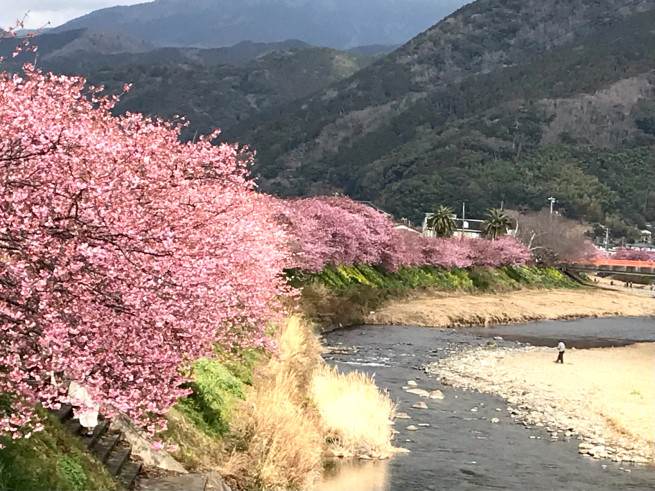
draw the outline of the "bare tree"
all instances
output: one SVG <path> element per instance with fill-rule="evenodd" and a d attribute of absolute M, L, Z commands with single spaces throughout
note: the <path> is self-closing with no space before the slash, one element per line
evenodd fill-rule
<path fill-rule="evenodd" d="M 515 225 L 514 234 L 533 254 L 536 261 L 540 263 L 551 264 L 557 261 L 572 261 L 596 256 L 596 249 L 585 237 L 588 228 L 576 221 L 569 219 L 557 214 L 551 214 L 548 209 L 537 212 L 522 214 L 515 212 L 507 212 L 513 218 Z"/>

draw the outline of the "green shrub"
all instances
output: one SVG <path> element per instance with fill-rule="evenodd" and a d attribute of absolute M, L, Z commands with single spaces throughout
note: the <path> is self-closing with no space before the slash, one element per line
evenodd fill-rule
<path fill-rule="evenodd" d="M 82 491 L 89 488 L 87 488 L 87 478 L 84 472 L 84 470 L 79 459 L 74 456 L 63 455 L 58 458 L 58 470 L 61 476 L 69 485 L 71 489 Z"/>
<path fill-rule="evenodd" d="M 203 358 L 193 364 L 193 373 L 194 382 L 187 385 L 194 391 L 186 398 L 180 399 L 176 407 L 184 415 L 202 432 L 210 436 L 221 437 L 229 430 L 229 420 L 236 407 L 236 400 L 246 398 L 244 383 L 235 376 L 231 371 L 216 360 Z"/>

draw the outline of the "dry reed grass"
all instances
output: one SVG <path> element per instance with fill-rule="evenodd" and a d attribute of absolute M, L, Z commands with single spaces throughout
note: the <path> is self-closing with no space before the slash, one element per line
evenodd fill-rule
<path fill-rule="evenodd" d="M 360 372 L 339 373 L 337 369 L 325 365 L 315 370 L 310 389 L 310 395 L 317 407 L 324 425 L 327 438 L 333 448 L 339 452 L 351 453 L 355 447 L 366 447 L 367 452 L 376 455 L 389 455 L 393 449 L 391 445 L 392 430 L 389 423 L 394 418 L 396 407 L 387 394 L 380 393 L 372 378 Z"/>
<path fill-rule="evenodd" d="M 290 318 L 281 332 L 278 341 L 278 356 L 271 358 L 268 363 L 257 371 L 253 387 L 241 412 L 233 422 L 233 430 L 239 442 L 232 456 L 222 471 L 234 479 L 239 489 L 308 489 L 319 475 L 323 443 L 319 414 L 310 405 L 305 395 L 314 370 L 321 361 L 322 348 L 317 338 L 298 318 Z"/>
<path fill-rule="evenodd" d="M 256 372 L 254 385 L 233 424 L 233 431 L 236 438 L 232 456 L 222 470 L 239 489 L 281 490 L 286 489 L 310 489 L 322 472 L 322 458 L 328 440 L 338 442 L 340 448 L 351 453 L 356 446 L 365 446 L 378 453 L 390 453 L 391 431 L 388 422 L 395 408 L 389 399 L 379 393 L 372 380 L 364 375 L 355 373 L 344 375 L 330 369 L 323 361 L 320 341 L 310 326 L 295 316 L 287 321 L 278 339 L 279 354 Z"/>

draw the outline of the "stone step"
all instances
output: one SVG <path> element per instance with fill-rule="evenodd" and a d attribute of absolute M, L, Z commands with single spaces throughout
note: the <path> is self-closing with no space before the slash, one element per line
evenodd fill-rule
<path fill-rule="evenodd" d="M 107 469 L 110 474 L 115 477 L 119 474 L 122 467 L 129 459 L 131 452 L 131 447 L 116 446 L 109 456 L 105 464 Z"/>
<path fill-rule="evenodd" d="M 136 462 L 128 461 L 123 465 L 121 470 L 117 477 L 119 481 L 127 491 L 130 489 L 138 476 L 140 472 L 142 465 L 140 462 Z"/>
<path fill-rule="evenodd" d="M 176 476 L 151 478 L 149 479 L 143 479 L 139 481 L 139 489 L 143 491 L 177 491 L 181 490 L 190 491 L 204 491 L 207 483 L 207 476 L 200 474 L 187 474 Z"/>
<path fill-rule="evenodd" d="M 106 462 L 110 454 L 120 439 L 122 434 L 118 432 L 111 432 L 102 436 L 92 449 L 92 453 L 103 463 Z"/>
<path fill-rule="evenodd" d="M 93 434 L 90 436 L 82 436 L 80 437 L 87 447 L 88 448 L 92 448 L 98 441 L 107 431 L 109 427 L 109 422 L 106 420 L 101 420 L 95 428 Z"/>
<path fill-rule="evenodd" d="M 73 406 L 68 404 L 61 404 L 60 409 L 51 411 L 54 416 L 62 423 L 69 419 L 73 416 Z"/>
<path fill-rule="evenodd" d="M 82 427 L 79 421 L 79 419 L 69 419 L 64 422 L 64 426 L 68 429 L 70 433 L 76 436 L 79 436 Z"/>

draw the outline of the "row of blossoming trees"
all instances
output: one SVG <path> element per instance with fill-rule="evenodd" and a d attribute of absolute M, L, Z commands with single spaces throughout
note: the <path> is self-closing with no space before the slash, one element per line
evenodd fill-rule
<path fill-rule="evenodd" d="M 291 200 L 279 202 L 281 221 L 286 224 L 290 233 L 294 267 L 310 271 L 319 271 L 332 264 L 346 265 L 357 264 L 381 265 L 395 271 L 398 267 L 430 265 L 445 268 L 479 266 L 495 267 L 511 265 L 524 265 L 532 258 L 531 254 L 525 246 L 512 237 L 504 236 L 496 240 L 456 238 L 442 239 L 429 238 L 406 230 L 398 230 L 390 219 L 373 208 L 346 198 L 331 197 Z"/>
<path fill-rule="evenodd" d="M 413 234 L 405 238 L 383 214 L 351 200 L 332 198 L 283 201 L 257 192 L 248 177 L 248 162 L 235 146 L 213 146 L 209 137 L 192 144 L 179 142 L 180 126 L 132 114 L 111 116 L 114 99 L 100 97 L 98 91 L 86 89 L 82 78 L 43 75 L 27 65 L 22 75 L 0 74 L 0 434 L 20 439 L 41 428 L 33 419 L 36 402 L 51 408 L 66 400 L 65 381 L 75 380 L 84 385 L 105 414 L 125 413 L 153 433 L 164 428 L 163 415 L 187 390 L 182 388 L 189 365 L 202 356 L 210 356 L 215 345 L 273 347 L 266 326 L 282 316 L 278 299 L 290 293 L 280 272 L 293 266 L 317 272 L 329 264 L 375 263 L 390 268 L 428 264 L 448 268 L 453 266 L 523 264 L 531 258 L 527 250 L 510 237 L 493 242 L 427 239 Z"/>

